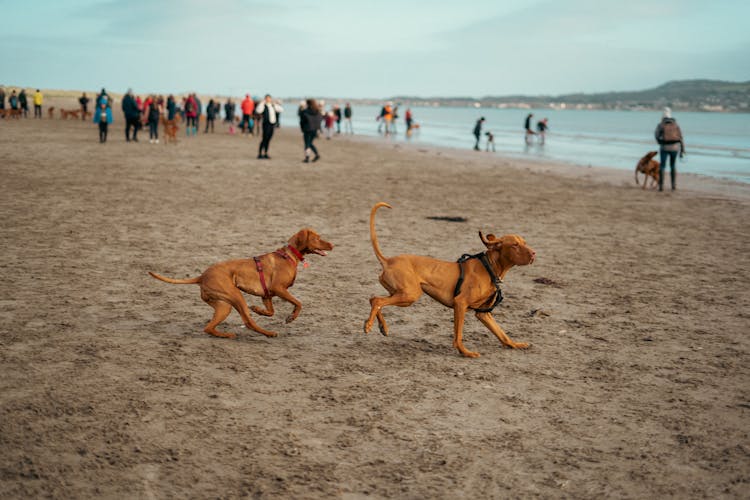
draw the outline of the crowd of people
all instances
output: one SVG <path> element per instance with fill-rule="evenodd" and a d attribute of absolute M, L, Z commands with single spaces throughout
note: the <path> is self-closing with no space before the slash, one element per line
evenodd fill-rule
<path fill-rule="evenodd" d="M 263 99 L 256 100 L 248 93 L 239 105 L 239 115 L 235 102 L 229 97 L 222 106 L 218 99 L 210 98 L 205 107 L 196 93 L 185 95 L 178 100 L 174 95 L 150 95 L 143 99 L 129 89 L 122 99 L 121 106 L 125 122 L 125 142 L 138 142 L 138 131 L 148 126 L 150 144 L 159 143 L 159 123 L 167 127 L 178 123 L 184 126 L 186 137 L 198 135 L 201 124 L 205 121 L 204 134 L 214 133 L 216 120 L 223 115 L 230 134 L 239 133 L 261 137 L 257 159 L 270 159 L 269 148 L 276 128 L 280 127 L 280 117 L 283 111 L 282 103 L 266 94 Z M 338 104 L 325 107 L 325 102 L 308 99 L 300 103 L 298 114 L 304 147 L 304 162 L 317 162 L 321 157 L 314 143 L 320 132 L 329 140 L 335 135 L 342 134 L 342 120 L 345 134 L 354 134 L 352 106 L 347 102 L 343 109 Z M 669 162 L 672 190 L 676 188 L 676 158 L 685 156 L 685 148 L 681 130 L 672 116 L 670 108 L 665 108 L 662 120 L 656 128 L 655 137 L 660 147 L 660 162 L 659 191 L 663 190 L 665 168 Z M 30 99 L 25 89 L 7 91 L 0 85 L 0 117 L 29 117 L 29 100 L 34 104 L 34 118 L 42 118 L 43 94 L 38 88 Z M 93 122 L 98 125 L 100 143 L 107 142 L 109 125 L 113 122 L 112 108 L 115 102 L 103 87 L 94 100 L 94 113 L 89 113 L 88 107 L 91 100 L 84 92 L 78 99 L 82 120 L 93 114 Z M 378 133 L 387 136 L 396 134 L 400 108 L 392 102 L 386 102 L 376 117 Z M 528 113 L 524 121 L 524 140 L 527 145 L 533 144 L 535 137 L 539 145 L 544 145 L 548 128 L 548 119 L 544 118 L 533 124 L 534 113 Z M 479 151 L 486 117 L 482 116 L 476 121 L 473 131 L 475 142 L 473 149 Z M 414 120 L 411 109 L 406 109 L 404 118 L 407 138 L 420 126 Z M 495 151 L 495 135 L 490 131 L 485 131 L 486 142 L 485 151 Z"/>

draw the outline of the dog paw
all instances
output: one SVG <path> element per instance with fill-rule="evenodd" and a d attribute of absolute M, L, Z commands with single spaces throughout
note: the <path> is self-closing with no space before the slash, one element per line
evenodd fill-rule
<path fill-rule="evenodd" d="M 381 325 L 379 327 L 380 333 L 384 336 L 389 336 L 389 333 L 387 328 Z"/>
<path fill-rule="evenodd" d="M 480 353 L 471 351 L 463 351 L 462 354 L 463 356 L 471 358 L 477 358 L 481 356 Z"/>
<path fill-rule="evenodd" d="M 262 332 L 265 336 L 270 337 L 277 337 L 278 334 L 275 332 L 269 331 L 266 331 Z"/>
<path fill-rule="evenodd" d="M 530 348 L 530 344 L 529 343 L 521 342 L 516 342 L 518 343 L 514 343 L 511 347 L 515 349 L 526 349 Z"/>
<path fill-rule="evenodd" d="M 372 323 L 366 320 L 364 323 L 364 333 L 367 334 L 369 333 L 372 327 Z"/>
<path fill-rule="evenodd" d="M 297 316 L 293 315 L 289 315 L 285 320 L 285 323 L 290 323 L 295 320 Z"/>

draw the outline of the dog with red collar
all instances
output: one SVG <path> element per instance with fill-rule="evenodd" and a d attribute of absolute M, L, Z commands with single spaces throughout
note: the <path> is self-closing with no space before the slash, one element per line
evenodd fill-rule
<path fill-rule="evenodd" d="M 205 333 L 222 338 L 237 338 L 234 333 L 220 331 L 215 328 L 226 319 L 233 308 L 239 313 L 246 327 L 269 337 L 275 337 L 277 333 L 264 329 L 255 323 L 250 314 L 250 310 L 241 292 L 262 297 L 264 309 L 254 306 L 251 311 L 264 316 L 272 316 L 274 312 L 272 298 L 276 296 L 294 305 L 294 310 L 286 319 L 287 324 L 297 318 L 303 305 L 288 290 L 294 283 L 300 262 L 306 267 L 305 254 L 314 254 L 325 256 L 333 248 L 333 244 L 324 240 L 312 229 L 306 228 L 299 231 L 289 239 L 287 245 L 274 251 L 249 259 L 240 259 L 221 262 L 213 265 L 196 278 L 180 279 L 173 279 L 149 272 L 152 277 L 168 283 L 177 284 L 196 284 L 200 285 L 202 299 L 214 309 L 214 315 L 204 329 Z"/>

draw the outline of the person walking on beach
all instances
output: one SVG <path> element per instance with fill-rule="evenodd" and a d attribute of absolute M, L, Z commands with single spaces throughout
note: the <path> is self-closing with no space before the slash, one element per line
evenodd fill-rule
<path fill-rule="evenodd" d="M 349 102 L 347 102 L 344 109 L 345 131 L 350 134 L 353 134 L 352 117 L 352 109 Z"/>
<path fill-rule="evenodd" d="M 336 105 L 337 106 L 334 106 L 333 112 L 335 117 L 336 127 L 336 133 L 338 136 L 341 132 L 341 130 L 342 112 L 340 106 Z"/>
<path fill-rule="evenodd" d="M 478 151 L 480 150 L 479 145 L 481 136 L 481 132 L 482 126 L 485 120 L 485 117 L 481 117 L 477 121 L 474 128 L 473 133 L 476 139 L 474 150 Z"/>
<path fill-rule="evenodd" d="M 106 107 L 111 107 L 112 103 L 110 98 L 105 89 L 106 88 L 102 88 L 100 93 L 97 96 L 95 102 L 95 106 L 97 110 L 98 110 L 102 102 L 103 102 L 108 106 Z"/>
<path fill-rule="evenodd" d="M 545 143 L 546 132 L 548 128 L 547 124 L 548 120 L 546 117 L 537 123 L 537 133 L 539 137 L 539 141 L 540 145 L 544 145 Z"/>
<path fill-rule="evenodd" d="M 24 118 L 28 118 L 28 102 L 27 95 L 25 91 L 25 89 L 21 89 L 20 93 L 19 94 L 19 102 L 23 115 Z"/>
<path fill-rule="evenodd" d="M 6 99 L 5 91 L 4 87 L 0 86 L 0 111 L 3 111 L 5 108 L 5 97 Z M 3 112 L 1 117 L 0 115 L 0 118 L 4 118 L 5 116 Z"/>
<path fill-rule="evenodd" d="M 532 136 L 536 134 L 532 129 L 532 123 L 533 113 L 529 113 L 526 118 L 524 126 L 525 130 L 525 140 L 526 144 L 531 144 Z"/>
<path fill-rule="evenodd" d="M 123 98 L 121 106 L 126 122 L 125 130 L 126 142 L 131 142 L 131 127 L 133 130 L 132 140 L 137 143 L 137 134 L 139 126 L 140 111 L 137 104 L 135 97 L 133 96 L 132 89 L 128 89 L 127 93 Z"/>
<path fill-rule="evenodd" d="M 255 109 L 255 104 L 250 95 L 251 94 L 246 94 L 245 99 L 241 102 L 242 120 L 240 126 L 243 132 L 247 131 L 251 135 L 253 135 L 253 117 Z"/>
<path fill-rule="evenodd" d="M 487 131 L 485 134 L 487 138 L 487 140 L 486 151 L 489 152 L 491 146 L 493 152 L 495 152 L 495 146 L 494 135 L 491 131 Z"/>
<path fill-rule="evenodd" d="M 659 184 L 659 191 L 663 191 L 664 177 L 667 158 L 670 162 L 671 190 L 676 190 L 676 170 L 675 166 L 677 155 L 683 158 L 685 153 L 684 141 L 681 130 L 675 119 L 673 118 L 669 107 L 665 107 L 663 111 L 663 116 L 661 121 L 655 129 L 655 138 L 660 147 Z"/>
<path fill-rule="evenodd" d="M 317 103 L 314 99 L 307 99 L 305 108 L 300 109 L 300 126 L 302 130 L 305 150 L 304 151 L 305 155 L 304 162 L 307 163 L 310 161 L 310 153 L 314 154 L 312 161 L 315 162 L 319 160 L 320 156 L 313 142 L 317 136 L 321 124 L 322 116 Z"/>
<path fill-rule="evenodd" d="M 94 116 L 93 120 L 95 124 L 98 124 L 99 132 L 99 137 L 100 143 L 106 143 L 108 132 L 108 126 L 113 120 L 111 107 L 107 105 L 106 97 L 100 104 L 98 109 L 94 112 Z"/>
<path fill-rule="evenodd" d="M 262 122 L 262 139 L 259 148 L 258 155 L 258 159 L 270 159 L 268 152 L 269 147 L 277 121 L 277 107 L 273 102 L 270 94 L 266 94 L 263 101 L 255 108 L 255 111 L 259 116 Z"/>
<path fill-rule="evenodd" d="M 87 105 L 88 107 L 89 98 L 87 97 L 85 92 L 83 92 L 81 97 L 78 99 L 80 106 L 82 114 L 82 120 L 84 120 L 85 121 L 88 114 Z"/>
<path fill-rule="evenodd" d="M 208 133 L 210 127 L 212 133 L 214 133 L 214 124 L 217 112 L 218 112 L 215 101 L 212 99 L 210 99 L 206 111 L 206 125 L 204 133 Z"/>
<path fill-rule="evenodd" d="M 37 89 L 33 97 L 34 107 L 34 117 L 41 119 L 42 117 L 42 113 L 43 95 L 39 89 Z"/>
<path fill-rule="evenodd" d="M 197 133 L 197 106 L 194 94 L 189 94 L 185 102 L 184 106 L 186 122 L 186 135 L 189 136 L 193 134 Z"/>
<path fill-rule="evenodd" d="M 329 140 L 331 139 L 333 132 L 335 117 L 333 111 L 328 111 L 324 117 L 324 123 L 326 134 L 326 139 Z"/>
<path fill-rule="evenodd" d="M 159 144 L 158 133 L 158 127 L 161 114 L 161 107 L 155 98 L 151 97 L 149 101 L 148 107 L 146 111 L 147 115 L 147 121 L 149 128 L 149 142 Z"/>
<path fill-rule="evenodd" d="M 172 94 L 170 94 L 167 99 L 166 107 L 167 115 L 167 121 L 171 121 L 175 119 L 177 112 L 176 100 Z"/>
<path fill-rule="evenodd" d="M 17 95 L 15 89 L 11 91 L 11 94 L 8 100 L 9 105 L 11 110 L 15 111 L 19 109 L 19 100 Z"/>
<path fill-rule="evenodd" d="M 410 108 L 407 108 L 405 115 L 406 132 L 406 136 L 409 137 L 412 135 L 412 129 L 414 128 L 414 124 L 413 115 Z"/>

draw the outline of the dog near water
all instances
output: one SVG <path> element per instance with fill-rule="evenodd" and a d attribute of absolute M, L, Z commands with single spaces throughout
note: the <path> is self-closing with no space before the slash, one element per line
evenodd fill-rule
<path fill-rule="evenodd" d="M 265 316 L 273 316 L 274 310 L 272 299 L 275 295 L 294 305 L 294 310 L 286 319 L 287 324 L 297 318 L 303 305 L 288 290 L 294 283 L 297 273 L 298 264 L 303 263 L 305 254 L 315 254 L 323 256 L 334 248 L 332 244 L 324 240 L 312 229 L 307 228 L 299 231 L 289 239 L 287 245 L 274 251 L 254 258 L 225 261 L 212 265 L 196 278 L 182 279 L 171 279 L 149 271 L 152 277 L 165 282 L 175 284 L 196 284 L 200 286 L 201 298 L 214 309 L 214 315 L 204 329 L 204 333 L 223 338 L 236 338 L 235 334 L 217 330 L 216 327 L 225 320 L 233 308 L 239 313 L 246 327 L 269 337 L 276 337 L 276 333 L 262 328 L 254 322 L 242 292 L 261 297 L 265 310 L 253 305 L 252 310 L 258 314 Z"/>
<path fill-rule="evenodd" d="M 652 158 L 658 153 L 655 151 L 650 151 L 640 159 L 635 168 L 635 181 L 637 185 L 640 185 L 638 175 L 640 173 L 644 174 L 643 189 L 646 189 L 649 178 L 652 180 L 652 188 L 656 188 L 658 184 L 660 172 L 659 169 L 660 163 Z"/>
<path fill-rule="evenodd" d="M 400 255 L 388 258 L 382 254 L 375 231 L 374 219 L 377 210 L 382 207 L 392 208 L 387 203 L 381 202 L 374 205 L 370 215 L 370 236 L 375 254 L 383 270 L 378 280 L 389 293 L 387 297 L 374 296 L 370 299 L 371 309 L 370 314 L 364 325 L 364 331 L 368 334 L 376 318 L 381 332 L 387 336 L 389 331 L 381 310 L 386 306 L 406 307 L 414 303 L 424 292 L 444 306 L 454 309 L 454 327 L 453 346 L 465 357 L 479 357 L 479 353 L 470 351 L 463 345 L 463 326 L 466 312 L 471 309 L 475 311 L 475 316 L 507 347 L 525 349 L 529 344 L 511 340 L 495 321 L 491 313 L 492 308 L 502 300 L 499 284 L 511 268 L 518 265 L 531 265 L 535 259 L 535 253 L 520 236 L 511 234 L 497 238 L 491 234 L 484 236 L 480 230 L 479 235 L 487 250 L 480 254 L 469 256 L 459 262 L 448 262 L 429 257 L 416 255 Z"/>

